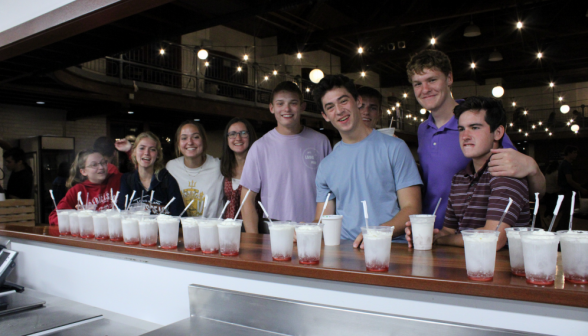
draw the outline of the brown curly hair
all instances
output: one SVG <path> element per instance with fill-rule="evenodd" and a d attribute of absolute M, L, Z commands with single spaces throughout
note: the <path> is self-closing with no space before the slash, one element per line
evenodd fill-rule
<path fill-rule="evenodd" d="M 452 68 L 450 60 L 448 56 L 444 53 L 440 51 L 431 49 L 423 50 L 412 56 L 407 65 L 407 73 L 409 82 L 412 83 L 412 76 L 416 74 L 422 74 L 425 69 L 436 69 L 442 72 L 447 76 L 452 73 Z"/>

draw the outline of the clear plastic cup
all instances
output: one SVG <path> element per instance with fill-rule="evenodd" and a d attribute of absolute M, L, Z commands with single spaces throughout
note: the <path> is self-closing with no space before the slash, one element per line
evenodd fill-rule
<path fill-rule="evenodd" d="M 572 283 L 579 284 L 588 284 L 588 231 L 575 230 L 571 231 L 557 231 L 560 240 L 563 269 L 565 280 Z"/>
<path fill-rule="evenodd" d="M 142 246 L 157 246 L 158 230 L 158 226 L 156 218 L 158 216 L 152 215 L 143 215 L 138 219 L 139 223 L 139 230 L 140 242 Z"/>
<path fill-rule="evenodd" d="M 124 243 L 128 245 L 138 245 L 140 242 L 140 237 L 139 222 L 137 218 L 133 216 L 129 215 L 124 215 L 123 213 L 121 223 Z"/>
<path fill-rule="evenodd" d="M 340 245 L 341 231 L 342 221 L 343 215 L 325 215 L 321 217 L 321 223 L 324 224 L 323 231 L 324 242 L 326 246 L 335 246 Z"/>
<path fill-rule="evenodd" d="M 218 229 L 217 225 L 223 220 L 213 219 L 203 219 L 198 222 L 201 248 L 202 252 L 206 254 L 215 254 L 219 252 L 220 247 L 219 242 Z"/>
<path fill-rule="evenodd" d="M 321 241 L 323 228 L 324 224 L 300 224 L 295 227 L 295 229 L 297 240 L 297 250 L 299 262 L 301 264 L 307 264 L 314 265 L 319 264 L 321 251 Z"/>
<path fill-rule="evenodd" d="M 218 235 L 219 239 L 220 251 L 221 255 L 226 256 L 239 256 L 240 242 L 241 234 L 242 220 L 225 219 L 224 221 L 218 223 Z"/>
<path fill-rule="evenodd" d="M 69 220 L 70 234 L 74 237 L 78 237 L 79 235 L 79 220 L 78 211 L 74 210 L 69 213 Z"/>
<path fill-rule="evenodd" d="M 58 218 L 58 227 L 60 236 L 66 236 L 71 234 L 70 226 L 69 221 L 69 216 L 71 212 L 72 212 L 76 210 L 67 209 L 65 210 L 56 210 L 56 211 Z"/>
<path fill-rule="evenodd" d="M 188 251 L 201 251 L 199 228 L 198 224 L 202 217 L 197 218 L 195 217 L 182 217 L 181 220 L 184 248 Z"/>
<path fill-rule="evenodd" d="M 466 230 L 461 232 L 463 238 L 464 244 L 466 267 L 467 275 L 470 280 L 487 282 L 493 280 L 494 271 L 495 269 L 496 251 L 499 232 L 492 230 Z"/>
<path fill-rule="evenodd" d="M 88 210 L 78 211 L 79 235 L 82 239 L 90 239 L 94 238 L 94 233 L 93 216 L 96 211 Z"/>
<path fill-rule="evenodd" d="M 109 240 L 108 224 L 107 213 L 102 211 L 98 211 L 93 214 L 92 219 L 93 217 L 94 233 L 96 240 Z"/>
<path fill-rule="evenodd" d="M 127 212 L 123 211 L 119 212 L 116 211 L 107 213 L 108 227 L 108 231 L 110 240 L 114 242 L 123 241 L 122 219 L 124 214 Z"/>
<path fill-rule="evenodd" d="M 395 128 L 393 127 L 389 128 L 381 128 L 376 130 L 382 133 L 387 135 L 392 136 L 394 135 Z"/>
<path fill-rule="evenodd" d="M 293 248 L 294 232 L 294 228 L 296 223 L 292 222 L 284 221 L 275 221 L 269 224 L 270 236 L 272 259 L 275 261 L 291 261 Z"/>
<path fill-rule="evenodd" d="M 162 249 L 176 249 L 178 244 L 179 232 L 180 218 L 167 215 L 157 215 L 157 222 L 159 229 L 159 235 L 160 245 Z"/>
<path fill-rule="evenodd" d="M 433 234 L 434 226 L 436 215 L 422 214 L 409 215 L 411 225 L 412 239 L 414 250 L 432 250 Z"/>
<path fill-rule="evenodd" d="M 392 236 L 394 228 L 393 226 L 371 226 L 367 227 L 362 227 L 365 261 L 367 271 L 376 272 L 387 272 L 389 269 Z"/>
<path fill-rule="evenodd" d="M 525 273 L 523 253 L 521 237 L 520 232 L 527 232 L 531 231 L 531 227 L 513 227 L 505 229 L 508 240 L 509 256 L 510 257 L 511 273 L 516 276 L 525 277 Z M 542 231 L 544 229 L 536 228 L 532 231 Z"/>
<path fill-rule="evenodd" d="M 523 250 L 524 264 L 527 283 L 538 285 L 553 285 L 555 278 L 559 238 L 554 232 L 536 231 L 531 232 L 520 232 Z"/>

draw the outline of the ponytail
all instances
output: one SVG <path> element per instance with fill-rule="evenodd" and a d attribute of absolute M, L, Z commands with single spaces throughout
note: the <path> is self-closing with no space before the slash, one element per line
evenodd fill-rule
<path fill-rule="evenodd" d="M 70 171 L 69 177 L 66 183 L 66 187 L 69 188 L 73 187 L 73 186 L 86 180 L 88 178 L 81 174 L 80 170 L 85 168 L 85 164 L 87 159 L 89 155 L 96 153 L 101 153 L 97 150 L 93 149 L 87 149 L 81 151 L 77 154 L 75 159 L 71 166 Z"/>

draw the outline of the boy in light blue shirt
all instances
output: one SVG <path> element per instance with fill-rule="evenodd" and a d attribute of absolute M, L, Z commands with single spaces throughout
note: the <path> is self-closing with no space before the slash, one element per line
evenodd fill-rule
<path fill-rule="evenodd" d="M 342 239 L 354 240 L 353 246 L 363 248 L 361 228 L 365 223 L 361 201 L 367 200 L 370 225 L 378 225 L 395 226 L 393 237 L 403 235 L 406 222 L 411 214 L 421 213 L 421 179 L 413 157 L 405 142 L 397 138 L 388 136 L 369 128 L 363 123 L 359 109 L 363 101 L 358 95 L 352 80 L 342 75 L 331 75 L 323 78 L 313 92 L 315 101 L 321 108 L 324 119 L 332 124 L 340 133 L 342 140 L 335 150 L 320 163 L 316 177 L 317 197 L 316 222 L 319 219 L 327 193 L 331 193 L 325 213 L 343 215 Z"/>

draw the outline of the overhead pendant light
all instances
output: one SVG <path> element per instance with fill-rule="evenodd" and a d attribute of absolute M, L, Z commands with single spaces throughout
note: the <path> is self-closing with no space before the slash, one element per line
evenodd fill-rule
<path fill-rule="evenodd" d="M 567 114 L 570 110 L 570 106 L 568 105 L 562 105 L 560 108 L 561 113 L 563 114 Z"/>
<path fill-rule="evenodd" d="M 492 89 L 492 95 L 495 97 L 499 98 L 503 96 L 504 94 L 504 90 L 501 86 L 497 86 Z"/>
<path fill-rule="evenodd" d="M 318 84 L 323 77 L 324 79 L 324 75 L 323 71 L 317 68 L 315 69 L 313 69 L 309 74 L 309 78 L 313 83 Z"/>
<path fill-rule="evenodd" d="M 578 132 L 580 128 L 578 124 L 574 124 L 571 126 L 571 130 L 574 132 Z"/>
<path fill-rule="evenodd" d="M 503 58 L 502 54 L 495 49 L 494 50 L 489 56 L 489 61 L 493 62 L 502 61 L 503 59 Z"/>
<path fill-rule="evenodd" d="M 207 50 L 203 49 L 202 49 L 198 51 L 197 55 L 199 59 L 203 60 L 207 59 L 208 55 L 208 54 Z"/>
<path fill-rule="evenodd" d="M 479 27 L 471 22 L 470 25 L 465 28 L 464 35 L 466 37 L 471 37 L 480 36 L 481 34 Z"/>

